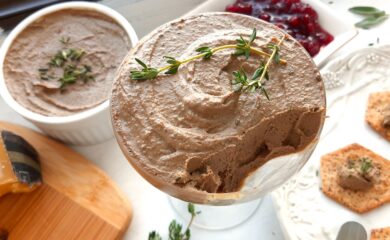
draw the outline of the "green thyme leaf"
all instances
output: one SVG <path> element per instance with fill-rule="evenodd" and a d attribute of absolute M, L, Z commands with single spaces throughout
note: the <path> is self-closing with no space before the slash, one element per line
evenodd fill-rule
<path fill-rule="evenodd" d="M 149 233 L 148 240 L 162 240 L 161 236 L 155 231 L 153 231 Z"/>
<path fill-rule="evenodd" d="M 367 173 L 373 166 L 372 163 L 371 159 L 365 157 L 361 159 L 361 169 L 360 169 L 363 174 Z"/>
<path fill-rule="evenodd" d="M 282 62 L 286 64 L 286 61 L 280 58 L 279 48 L 281 44 L 286 37 L 286 34 L 281 38 L 277 44 L 273 43 L 270 43 L 264 46 L 272 51 L 272 53 L 267 53 L 260 49 L 251 47 L 257 36 L 257 32 L 254 28 L 251 34 L 248 41 L 242 36 L 236 39 L 236 45 L 223 45 L 215 48 L 211 48 L 207 46 L 203 46 L 196 49 L 200 54 L 196 55 L 184 60 L 179 61 L 173 57 L 167 56 L 164 57 L 169 65 L 159 68 L 153 68 L 147 65 L 139 59 L 136 58 L 137 63 L 142 66 L 142 70 L 136 70 L 130 71 L 130 77 L 134 80 L 143 80 L 156 78 L 161 72 L 165 71 L 165 74 L 174 74 L 178 72 L 180 65 L 200 58 L 207 59 L 211 58 L 214 53 L 226 49 L 235 49 L 233 55 L 238 56 L 243 56 L 247 59 L 250 57 L 251 51 L 268 58 L 266 64 L 262 63 L 258 67 L 253 74 L 250 81 L 242 67 L 237 71 L 232 71 L 233 77 L 231 83 L 234 91 L 244 91 L 253 92 L 258 90 L 269 99 L 269 96 L 264 86 L 263 80 L 269 80 L 268 68 L 272 62 L 278 64 Z"/>
<path fill-rule="evenodd" d="M 251 45 L 256 38 L 256 29 L 254 28 L 249 40 L 249 41 L 244 39 L 241 35 L 239 39 L 236 39 L 236 51 L 232 54 L 235 56 L 240 56 L 244 55 L 246 58 L 247 59 L 250 57 Z"/>
<path fill-rule="evenodd" d="M 70 40 L 70 38 L 68 37 L 61 37 L 59 41 L 63 44 L 65 45 L 69 44 Z"/>
<path fill-rule="evenodd" d="M 142 70 L 138 70 L 130 71 L 130 76 L 132 80 L 148 80 L 155 79 L 159 73 L 158 69 L 149 67 L 143 62 L 140 59 L 136 58 L 135 57 L 136 62 L 144 68 Z"/>
<path fill-rule="evenodd" d="M 243 68 L 242 67 L 237 71 L 235 71 L 232 73 L 234 77 L 233 81 L 232 79 L 233 90 L 237 92 L 241 91 L 242 89 L 248 85 L 248 79 L 246 74 Z"/>
<path fill-rule="evenodd" d="M 274 43 L 269 43 L 268 45 L 267 43 L 267 48 L 272 49 L 270 50 L 275 51 L 275 53 L 273 59 L 276 64 L 279 64 L 280 62 L 280 57 L 279 50 L 280 50 L 279 46 Z"/>
<path fill-rule="evenodd" d="M 255 71 L 251 79 L 254 80 L 260 77 L 264 70 L 264 63 L 261 63 L 260 65 Z"/>
<path fill-rule="evenodd" d="M 239 39 L 235 40 L 241 45 L 239 46 L 243 46 L 244 47 L 248 42 L 240 35 Z"/>
<path fill-rule="evenodd" d="M 380 15 L 385 15 L 385 11 L 383 11 L 374 7 L 368 6 L 357 6 L 349 8 L 349 11 L 353 13 L 365 16 Z"/>
<path fill-rule="evenodd" d="M 191 215 L 192 217 L 196 217 L 195 216 L 200 214 L 201 213 L 200 211 L 196 211 L 195 209 L 195 205 L 192 203 L 188 203 L 188 211 Z"/>
<path fill-rule="evenodd" d="M 130 76 L 132 80 L 148 80 L 155 79 L 159 73 L 157 69 L 153 68 L 146 68 L 148 69 L 143 69 L 140 71 L 137 70 L 133 71 L 130 72 Z"/>
<path fill-rule="evenodd" d="M 256 28 L 254 28 L 252 34 L 251 34 L 249 42 L 251 43 L 254 42 L 255 38 L 256 40 L 256 35 L 257 33 Z"/>
<path fill-rule="evenodd" d="M 183 240 L 189 240 L 191 236 L 190 228 L 189 230 L 188 228 L 185 232 L 185 238 L 184 236 Z"/>
<path fill-rule="evenodd" d="M 195 50 L 200 53 L 205 53 L 205 56 L 204 54 L 203 59 L 210 59 L 213 54 L 212 49 L 209 47 L 206 46 L 198 48 Z"/>
<path fill-rule="evenodd" d="M 174 64 L 178 62 L 174 57 L 166 56 L 162 57 L 165 58 L 167 63 L 172 64 Z"/>
<path fill-rule="evenodd" d="M 266 96 L 267 100 L 270 100 L 270 98 L 266 90 L 263 85 L 260 84 L 259 88 L 264 95 Z"/>
<path fill-rule="evenodd" d="M 199 214 L 200 214 L 200 211 L 196 211 L 195 208 L 194 204 L 190 203 L 187 205 L 188 211 L 191 214 L 191 218 L 186 229 L 184 231 L 183 225 L 179 224 L 176 220 L 172 220 L 170 224 L 169 223 L 168 232 L 169 230 L 168 239 L 171 240 L 190 240 L 191 236 L 191 233 L 190 228 L 192 224 L 195 217 Z M 149 235 L 148 240 L 162 240 L 161 236 L 155 231 L 153 231 L 149 233 Z"/>
<path fill-rule="evenodd" d="M 369 16 L 362 20 L 356 23 L 355 26 L 359 28 L 368 29 L 383 22 L 388 19 L 389 15 L 385 14 L 387 15 L 375 16 Z"/>
<path fill-rule="evenodd" d="M 179 66 L 172 66 L 164 73 L 167 74 L 176 74 L 178 70 Z"/>
<path fill-rule="evenodd" d="M 238 56 L 240 56 L 245 54 L 245 50 L 243 49 L 236 49 L 236 50 L 233 54 L 233 55 Z"/>
<path fill-rule="evenodd" d="M 182 229 L 182 225 L 177 223 L 176 220 L 172 220 L 172 221 L 169 226 L 169 240 L 181 240 L 182 238 L 182 232 L 181 234 Z"/>
<path fill-rule="evenodd" d="M 244 51 L 245 54 L 244 54 L 247 60 L 250 56 L 250 49 L 248 48 L 247 47 Z"/>
<path fill-rule="evenodd" d="M 135 58 L 136 62 L 141 65 L 144 69 L 147 69 L 148 68 L 146 64 L 139 59 L 137 58 Z"/>
<path fill-rule="evenodd" d="M 82 80 L 85 83 L 90 80 L 94 80 L 94 77 L 91 73 L 92 69 L 89 65 L 84 65 L 80 66 L 80 59 L 87 53 L 81 49 L 69 48 L 65 48 L 60 50 L 49 60 L 48 64 L 48 68 L 40 68 L 38 69 L 41 80 L 47 80 L 56 79 L 55 75 L 55 71 L 51 70 L 54 68 L 60 68 L 64 71 L 61 77 L 57 77 L 57 79 L 60 83 L 60 88 L 62 89 L 71 84 L 75 84 L 78 80 Z M 69 44 L 70 38 L 61 37 L 59 41 L 65 45 Z"/>
<path fill-rule="evenodd" d="M 170 63 L 170 68 L 164 73 L 167 74 L 176 74 L 180 65 L 181 65 L 181 62 L 177 60 L 173 57 L 168 56 L 164 56 L 164 57 L 166 60 L 169 65 Z"/>
<path fill-rule="evenodd" d="M 189 203 L 187 209 L 188 207 L 188 211 L 192 216 L 196 215 L 195 211 L 195 207 L 193 203 Z"/>

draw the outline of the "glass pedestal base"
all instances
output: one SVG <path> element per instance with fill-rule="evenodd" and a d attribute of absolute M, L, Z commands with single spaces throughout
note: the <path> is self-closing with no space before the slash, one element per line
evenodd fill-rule
<path fill-rule="evenodd" d="M 201 211 L 200 215 L 197 215 L 193 222 L 193 226 L 204 229 L 209 230 L 221 230 L 235 227 L 243 223 L 251 217 L 256 211 L 260 205 L 262 201 L 261 199 L 249 202 L 227 206 L 212 206 L 208 205 L 194 204 L 196 211 Z M 187 209 L 188 203 L 178 199 L 169 196 L 169 200 L 172 206 L 175 211 L 185 222 L 189 222 L 191 216 Z"/>

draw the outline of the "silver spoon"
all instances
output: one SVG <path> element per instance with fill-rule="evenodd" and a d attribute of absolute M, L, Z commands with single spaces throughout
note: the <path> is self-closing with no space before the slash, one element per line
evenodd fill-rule
<path fill-rule="evenodd" d="M 337 236 L 336 240 L 367 240 L 367 233 L 365 229 L 360 223 L 352 221 L 348 222 L 347 222 L 342 225 Z"/>

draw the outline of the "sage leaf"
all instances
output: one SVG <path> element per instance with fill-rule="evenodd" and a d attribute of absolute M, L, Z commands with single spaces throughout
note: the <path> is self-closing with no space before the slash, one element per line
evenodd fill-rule
<path fill-rule="evenodd" d="M 368 29 L 373 26 L 377 25 L 385 21 L 389 16 L 390 15 L 384 15 L 380 16 L 369 16 L 362 20 L 356 23 L 355 26 L 359 28 Z"/>
<path fill-rule="evenodd" d="M 349 8 L 349 11 L 356 14 L 367 16 L 373 16 L 371 15 L 381 16 L 386 14 L 385 11 L 383 11 L 374 7 L 366 6 L 357 6 L 355 7 Z"/>

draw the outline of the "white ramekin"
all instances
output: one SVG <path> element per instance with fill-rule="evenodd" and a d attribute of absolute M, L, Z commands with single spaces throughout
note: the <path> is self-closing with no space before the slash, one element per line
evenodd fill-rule
<path fill-rule="evenodd" d="M 60 117 L 50 117 L 35 113 L 27 109 L 18 103 L 11 95 L 6 85 L 3 70 L 3 63 L 8 50 L 15 38 L 31 23 L 45 15 L 64 9 L 84 9 L 93 10 L 104 14 L 115 20 L 127 33 L 133 46 L 138 42 L 138 38 L 133 28 L 125 18 L 113 9 L 97 3 L 83 2 L 68 2 L 50 6 L 36 12 L 25 19 L 21 23 L 15 27 L 5 40 L 0 49 L 0 94 L 6 103 L 14 110 L 25 118 L 30 121 L 45 133 L 52 137 L 73 145 L 89 145 L 99 143 L 107 140 L 113 137 L 113 133 L 109 109 L 109 102 L 108 100 L 93 108 L 85 111 L 68 116 Z"/>

